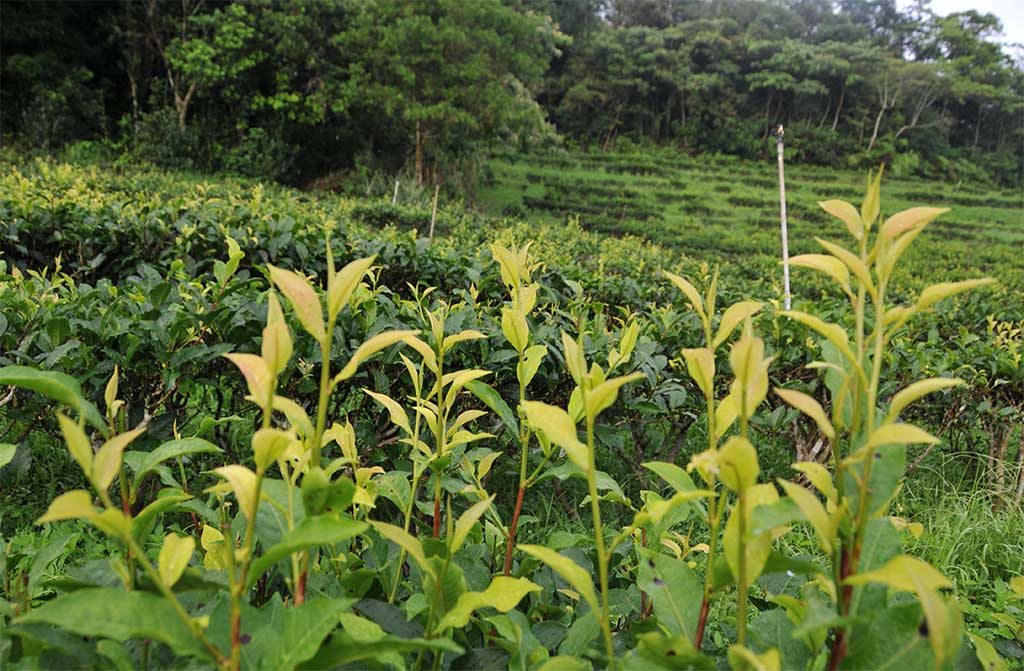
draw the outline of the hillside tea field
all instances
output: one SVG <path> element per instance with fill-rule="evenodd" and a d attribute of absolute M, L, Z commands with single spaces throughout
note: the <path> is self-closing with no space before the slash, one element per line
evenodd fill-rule
<path fill-rule="evenodd" d="M 763 280 L 769 265 L 780 256 L 778 179 L 775 158 L 759 164 L 730 157 L 690 157 L 664 151 L 651 155 L 625 154 L 556 154 L 498 157 L 487 163 L 488 178 L 477 197 L 481 205 L 493 212 L 524 216 L 533 221 L 560 223 L 577 214 L 584 228 L 614 235 L 633 234 L 699 259 L 733 265 L 730 270 L 752 280 Z M 1024 287 L 1024 192 L 967 184 L 886 178 L 881 185 L 886 211 L 893 212 L 924 204 L 951 208 L 951 212 L 930 225 L 928 234 L 908 254 L 907 266 L 900 272 L 933 280 L 990 274 L 1018 289 Z M 813 237 L 833 235 L 832 220 L 816 203 L 831 197 L 858 203 L 864 194 L 864 174 L 791 164 L 785 168 L 790 249 L 793 254 L 820 252 Z"/>
<path fill-rule="evenodd" d="M 0 656 L 5 668 L 186 669 L 705 669 L 1024 669 L 1024 372 L 1024 277 L 1020 194 L 805 169 L 789 170 L 794 310 L 780 309 L 775 167 L 733 161 L 555 154 L 495 159 L 472 208 L 441 206 L 434 240 L 426 240 L 430 209 L 129 166 L 95 167 L 4 157 L 0 181 L 0 514 L 2 594 Z"/>

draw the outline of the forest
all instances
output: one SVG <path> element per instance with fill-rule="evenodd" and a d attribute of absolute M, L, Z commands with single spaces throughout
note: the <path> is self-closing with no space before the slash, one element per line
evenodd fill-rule
<path fill-rule="evenodd" d="M 765 138 L 779 123 L 787 127 L 794 158 L 809 164 L 864 169 L 884 163 L 908 174 L 958 181 L 984 179 L 1006 185 L 1021 185 L 1024 145 L 1022 52 L 998 44 L 999 18 L 972 10 L 937 17 L 924 1 L 903 9 L 893 0 L 392 0 L 127 1 L 27 2 L 12 0 L 3 4 L 2 135 L 47 150 L 89 140 L 93 151 L 126 152 L 161 166 L 232 172 L 302 185 L 335 172 L 409 171 L 420 183 L 472 179 L 487 150 L 563 146 L 601 151 L 663 146 L 688 155 L 718 153 L 754 159 L 771 155 Z"/>

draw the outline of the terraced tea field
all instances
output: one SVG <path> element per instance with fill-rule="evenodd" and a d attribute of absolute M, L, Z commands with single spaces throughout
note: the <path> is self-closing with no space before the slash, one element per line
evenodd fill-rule
<path fill-rule="evenodd" d="M 744 275 L 778 259 L 780 245 L 777 171 L 776 162 L 752 163 L 729 158 L 647 157 L 619 154 L 553 154 L 495 158 L 489 164 L 491 177 L 479 193 L 478 203 L 491 212 L 522 215 L 531 220 L 562 221 L 578 215 L 582 227 L 614 234 L 633 234 L 678 250 L 691 257 L 735 266 L 730 272 Z M 885 178 L 882 185 L 882 200 L 889 213 L 920 205 L 949 207 L 952 211 L 936 220 L 913 252 L 907 267 L 911 276 L 921 273 L 952 279 L 983 274 L 997 277 L 1010 287 L 1024 287 L 1024 193 L 974 185 Z M 819 251 L 813 236 L 838 237 L 835 221 L 817 207 L 817 201 L 838 198 L 859 204 L 864 188 L 864 174 L 852 171 L 835 171 L 789 164 L 785 166 L 791 254 Z"/>

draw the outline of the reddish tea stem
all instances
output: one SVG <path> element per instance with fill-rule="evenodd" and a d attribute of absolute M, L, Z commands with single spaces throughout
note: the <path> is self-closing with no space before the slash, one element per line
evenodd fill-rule
<path fill-rule="evenodd" d="M 695 636 L 694 646 L 699 651 L 701 648 L 709 612 L 709 600 L 706 594 L 702 599 Z"/>
<path fill-rule="evenodd" d="M 504 576 L 510 576 L 512 563 L 513 551 L 517 530 L 517 526 L 525 491 L 521 485 L 518 490 L 517 498 L 508 534 L 504 567 Z"/>
<path fill-rule="evenodd" d="M 433 538 L 438 538 L 440 529 L 440 497 L 435 497 L 434 505 L 433 524 Z"/>

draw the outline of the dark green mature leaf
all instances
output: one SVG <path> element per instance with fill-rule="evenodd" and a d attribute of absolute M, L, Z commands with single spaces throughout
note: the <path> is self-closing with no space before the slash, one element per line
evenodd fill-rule
<path fill-rule="evenodd" d="M 47 623 L 83 636 L 107 638 L 123 642 L 130 639 L 148 639 L 165 643 L 178 655 L 208 657 L 207 653 L 193 636 L 191 631 L 179 617 L 172 606 L 162 597 L 142 592 L 131 592 L 115 588 L 89 588 L 66 594 L 27 613 L 16 620 L 16 624 Z"/>
<path fill-rule="evenodd" d="M 330 642 L 319 650 L 314 657 L 299 665 L 298 669 L 318 671 L 375 659 L 388 653 L 417 652 L 421 650 L 430 650 L 460 654 L 464 652 L 462 648 L 449 639 L 445 638 L 424 639 L 420 638 L 405 639 L 389 636 L 374 642 L 356 640 L 346 633 L 340 633 L 333 636 Z M 268 669 L 276 667 L 264 667 Z"/>
<path fill-rule="evenodd" d="M 685 562 L 666 555 L 656 554 L 643 557 L 640 562 L 638 582 L 642 590 L 648 594 L 652 601 L 654 614 L 663 625 L 673 634 L 684 634 L 691 642 L 694 638 L 703 594 L 703 584 Z"/>
<path fill-rule="evenodd" d="M 784 609 L 779 608 L 758 614 L 750 623 L 748 645 L 755 653 L 763 653 L 770 649 L 775 648 L 779 650 L 785 668 L 802 669 L 807 667 L 812 655 L 810 650 L 803 640 L 794 637 L 794 625 L 787 615 Z"/>
<path fill-rule="evenodd" d="M 771 503 L 756 506 L 752 512 L 750 526 L 748 533 L 752 536 L 758 535 L 768 532 L 777 527 L 784 526 L 797 522 L 805 520 L 805 516 L 795 502 L 787 497 Z"/>
<path fill-rule="evenodd" d="M 893 670 L 912 669 L 934 669 L 932 650 L 927 640 L 919 631 L 923 618 L 920 607 L 915 603 L 894 606 L 873 612 L 871 617 L 864 624 L 854 627 L 850 639 L 849 653 L 840 666 L 842 670 L 857 671 L 868 669 L 889 669 Z"/>
<path fill-rule="evenodd" d="M 258 669 L 262 671 L 277 671 L 283 669 L 293 669 L 316 655 L 324 639 L 338 624 L 339 615 L 349 610 L 354 600 L 348 599 L 316 599 L 295 607 L 285 608 L 279 599 L 273 599 L 260 612 L 251 633 L 251 642 L 246 648 L 245 655 L 248 669 Z"/>
<path fill-rule="evenodd" d="M 342 518 L 331 515 L 319 515 L 304 518 L 294 529 L 283 537 L 280 542 L 272 546 L 252 562 L 249 575 L 249 584 L 252 585 L 265 572 L 275 564 L 296 552 L 323 545 L 331 545 L 351 539 L 367 530 L 368 524 L 347 518 Z"/>
<path fill-rule="evenodd" d="M 132 519 L 132 532 L 137 541 L 143 541 L 151 532 L 160 514 L 173 509 L 182 503 L 191 500 L 191 496 L 180 490 L 168 488 L 160 491 L 154 501 L 149 504 Z"/>
<path fill-rule="evenodd" d="M 28 366 L 7 366 L 0 369 L 0 386 L 14 386 L 39 392 L 65 405 L 79 413 L 95 428 L 105 435 L 109 432 L 102 416 L 94 405 L 83 397 L 79 382 L 68 375 L 53 371 L 42 371 Z"/>
<path fill-rule="evenodd" d="M 472 393 L 489 408 L 498 415 L 502 423 L 514 439 L 518 439 L 519 427 L 514 412 L 494 388 L 477 379 L 466 384 L 465 388 Z"/>
<path fill-rule="evenodd" d="M 208 441 L 194 437 L 169 441 L 162 444 L 144 457 L 139 458 L 138 467 L 135 471 L 132 485 L 133 489 L 138 489 L 145 475 L 151 471 L 158 465 L 166 460 L 192 454 L 211 453 L 223 452 L 220 448 Z"/>

